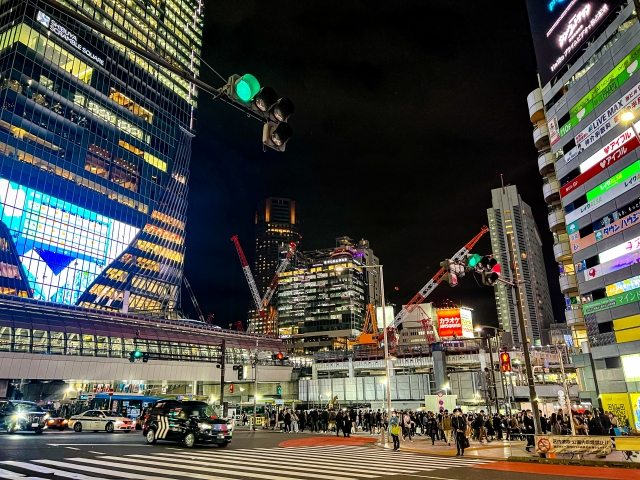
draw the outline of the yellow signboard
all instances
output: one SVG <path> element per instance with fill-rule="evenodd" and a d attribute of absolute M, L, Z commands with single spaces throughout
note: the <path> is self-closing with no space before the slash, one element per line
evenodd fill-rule
<path fill-rule="evenodd" d="M 620 425 L 624 425 L 627 421 L 631 424 L 633 421 L 631 406 L 629 400 L 629 395 L 626 393 L 616 393 L 614 394 L 602 394 L 601 398 L 604 411 L 613 413 L 618 419 Z"/>
<path fill-rule="evenodd" d="M 632 412 L 633 414 L 633 419 L 631 423 L 631 427 L 635 429 L 640 434 L 640 393 L 631 393 L 630 395 Z"/>
<path fill-rule="evenodd" d="M 535 435 L 535 444 L 537 453 L 564 453 L 605 455 L 612 453 L 612 441 L 611 437 L 597 436 L 588 436 L 580 435 L 576 436 L 562 435 Z"/>

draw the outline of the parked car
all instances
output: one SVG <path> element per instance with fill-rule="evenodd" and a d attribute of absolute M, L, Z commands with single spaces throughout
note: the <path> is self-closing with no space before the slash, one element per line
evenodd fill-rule
<path fill-rule="evenodd" d="M 89 410 L 74 416 L 69 419 L 69 427 L 78 432 L 85 430 L 93 430 L 94 432 L 103 431 L 110 433 L 117 431 L 123 431 L 128 433 L 136 428 L 131 419 L 126 417 L 122 417 L 113 412 L 98 410 Z"/>
<path fill-rule="evenodd" d="M 41 407 L 32 402 L 24 401 L 8 400 L 6 401 L 0 401 L 0 428 L 10 434 L 19 431 L 32 431 L 40 435 L 47 427 L 46 422 L 48 415 L 43 411 Z"/>
<path fill-rule="evenodd" d="M 186 447 L 193 447 L 195 443 L 200 442 L 213 443 L 224 449 L 232 440 L 232 433 L 226 420 L 217 418 L 211 406 L 204 402 L 194 401 L 160 400 L 150 410 L 148 418 L 143 427 L 143 434 L 148 444 L 154 444 L 158 440 L 166 440 L 180 442 Z"/>

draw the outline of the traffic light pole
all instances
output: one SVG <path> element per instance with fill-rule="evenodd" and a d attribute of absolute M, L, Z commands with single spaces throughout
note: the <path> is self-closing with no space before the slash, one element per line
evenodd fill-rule
<path fill-rule="evenodd" d="M 254 360 L 254 370 L 253 368 L 254 376 L 254 392 L 253 399 L 254 397 L 253 414 L 253 425 L 252 427 L 254 432 L 256 430 L 257 412 L 257 403 L 258 381 L 258 340 L 256 337 L 256 348 Z"/>
<path fill-rule="evenodd" d="M 221 386 L 220 397 L 220 403 L 222 411 L 222 418 L 226 420 L 226 414 L 224 404 L 225 377 L 226 357 L 226 340 L 222 338 L 221 349 L 221 361 L 220 365 L 221 371 L 221 380 L 220 382 Z"/>
<path fill-rule="evenodd" d="M 492 353 L 492 347 L 491 343 L 490 336 L 486 335 L 487 344 L 489 349 L 489 353 L 491 365 L 491 372 L 493 385 L 494 397 L 496 409 L 496 413 L 500 413 L 498 397 L 497 392 L 497 387 L 495 375 L 495 366 Z"/>
<path fill-rule="evenodd" d="M 523 308 L 520 289 L 520 283 L 518 278 L 517 269 L 513 245 L 513 234 L 507 234 L 507 244 L 510 262 L 515 282 L 510 282 L 500 279 L 501 282 L 512 286 L 516 293 L 516 314 L 518 318 L 520 334 L 521 335 L 529 392 L 535 423 L 535 427 L 538 434 L 542 433 L 540 414 L 538 404 L 529 350 L 529 346 L 524 319 L 522 314 Z"/>

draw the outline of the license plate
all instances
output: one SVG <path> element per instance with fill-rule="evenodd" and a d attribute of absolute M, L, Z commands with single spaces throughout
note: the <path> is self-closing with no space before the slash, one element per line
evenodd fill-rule
<path fill-rule="evenodd" d="M 39 424 L 35 422 L 31 424 L 31 427 L 33 427 L 37 428 L 39 425 Z"/>

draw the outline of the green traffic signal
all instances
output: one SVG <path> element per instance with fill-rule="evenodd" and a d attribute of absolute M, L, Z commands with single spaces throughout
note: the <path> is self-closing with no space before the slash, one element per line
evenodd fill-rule
<path fill-rule="evenodd" d="M 252 100 L 255 95 L 260 91 L 260 85 L 257 79 L 253 75 L 249 74 L 244 74 L 236 84 L 235 88 L 237 96 L 244 102 L 248 102 Z"/>
<path fill-rule="evenodd" d="M 141 356 L 143 355 L 142 352 L 140 350 L 136 350 L 134 353 L 134 357 L 137 358 L 143 357 Z"/>
<path fill-rule="evenodd" d="M 474 255 L 470 255 L 467 259 L 467 265 L 472 268 L 475 268 L 479 263 L 482 258 L 479 254 L 472 254 Z"/>

